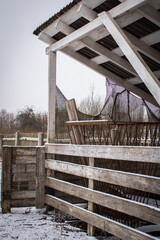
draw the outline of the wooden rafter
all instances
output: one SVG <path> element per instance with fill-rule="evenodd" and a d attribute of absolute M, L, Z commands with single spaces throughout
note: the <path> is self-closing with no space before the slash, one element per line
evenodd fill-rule
<path fill-rule="evenodd" d="M 142 80 L 148 88 L 152 94 L 159 105 L 160 105 L 160 83 L 156 77 L 150 69 L 137 51 L 134 46 L 116 22 L 108 12 L 103 12 L 99 14 L 99 16 L 103 23 L 114 39 L 117 43 L 136 71 Z"/>

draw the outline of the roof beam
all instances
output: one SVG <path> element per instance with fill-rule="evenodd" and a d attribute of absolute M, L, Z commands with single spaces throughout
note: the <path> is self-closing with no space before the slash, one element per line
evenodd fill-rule
<path fill-rule="evenodd" d="M 119 77 L 108 70 L 98 65 L 91 60 L 89 60 L 85 57 L 76 52 L 69 47 L 67 47 L 61 51 L 66 54 L 93 70 L 105 77 L 107 77 L 112 80 L 112 81 L 125 88 L 129 91 L 130 91 L 137 95 L 143 99 L 151 103 L 156 106 L 158 106 L 157 102 L 155 100 L 151 95 L 140 89 L 128 82 Z"/>
<path fill-rule="evenodd" d="M 97 28 L 102 25 L 102 22 L 98 19 L 100 18 L 96 18 L 89 23 L 67 36 L 55 43 L 50 46 L 46 49 L 47 55 L 49 52 L 50 51 L 55 51 L 60 50 L 67 46 L 68 45 L 73 41 L 78 40 L 82 38 L 89 33 Z M 140 6 L 146 3 L 146 0 L 133 0 L 135 1 L 126 0 L 126 1 L 113 8 L 109 11 L 112 17 L 114 18 L 119 16 L 123 14 L 127 11 L 131 10 Z"/>
<path fill-rule="evenodd" d="M 69 35 L 58 41 L 47 48 L 46 51 L 47 55 L 50 51 L 56 51 L 60 50 L 64 48 L 72 42 L 76 40 L 80 40 L 79 39 L 84 37 L 90 32 L 97 28 L 102 24 L 99 18 L 97 18 L 95 19 L 89 23 L 80 28 L 81 29 L 76 30 Z"/>
<path fill-rule="evenodd" d="M 142 16 L 147 18 L 149 20 L 155 24 L 160 27 L 160 13 L 148 4 L 146 5 L 142 7 L 141 7 L 138 9 L 137 10 Z"/>
<path fill-rule="evenodd" d="M 93 50 L 94 51 L 98 54 L 102 55 L 101 62 L 103 58 L 103 62 L 110 61 L 111 61 L 116 64 L 120 67 L 134 75 L 138 75 L 137 74 L 131 65 L 128 61 L 118 56 L 118 55 L 95 42 L 90 38 L 88 37 L 86 37 L 77 42 L 78 43 L 78 49 L 80 46 L 80 49 L 86 46 Z M 74 31 L 74 28 L 71 27 L 61 21 L 60 20 L 58 25 L 57 23 L 57 27 L 59 30 L 67 35 Z M 76 50 L 76 46 L 77 44 L 75 42 L 70 46 L 75 50 Z M 93 59 L 97 62 L 97 58 Z"/>
<path fill-rule="evenodd" d="M 142 41 L 149 45 L 153 45 L 159 42 L 160 40 L 160 30 L 158 30 L 145 36 L 140 39 Z"/>
<path fill-rule="evenodd" d="M 151 47 L 141 40 L 137 38 L 131 34 L 124 30 L 123 31 L 127 37 L 139 51 L 155 61 L 159 63 L 160 63 L 160 56 L 159 51 L 156 50 Z"/>
<path fill-rule="evenodd" d="M 124 80 L 132 84 L 137 84 L 142 83 L 142 80 L 140 78 L 134 77 L 135 78 L 131 78 Z M 160 70 L 155 71 L 153 72 L 156 77 L 159 78 L 160 78 Z"/>
<path fill-rule="evenodd" d="M 143 59 L 137 51 L 134 46 L 115 21 L 110 14 L 106 12 L 103 12 L 99 14 L 99 16 L 101 20 L 110 33 L 121 49 L 132 65 L 138 74 L 149 90 L 159 105 L 160 105 L 160 83 Z"/>

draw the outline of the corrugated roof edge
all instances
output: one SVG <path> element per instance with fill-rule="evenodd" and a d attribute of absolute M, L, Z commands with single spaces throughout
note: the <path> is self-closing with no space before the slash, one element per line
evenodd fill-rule
<path fill-rule="evenodd" d="M 82 0 L 74 0 L 65 7 L 58 12 L 53 16 L 47 20 L 47 21 L 42 24 L 35 30 L 34 30 L 33 34 L 37 36 L 42 31 L 47 27 L 53 22 L 61 16 L 66 12 L 72 8 L 74 6 Z"/>

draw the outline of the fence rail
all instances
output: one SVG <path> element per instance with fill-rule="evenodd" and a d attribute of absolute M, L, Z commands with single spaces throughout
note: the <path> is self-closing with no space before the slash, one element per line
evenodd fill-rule
<path fill-rule="evenodd" d="M 70 138 L 72 143 L 76 143 L 76 136 L 77 130 L 82 139 L 82 143 L 84 144 L 97 145 L 95 144 L 102 145 L 118 145 L 149 146 L 160 146 L 160 123 L 152 123 L 138 122 L 134 123 L 130 122 L 120 122 L 114 123 L 109 121 L 103 120 L 98 120 L 92 121 L 72 121 L 66 122 Z"/>
<path fill-rule="evenodd" d="M 160 194 L 160 178 L 147 175 L 122 171 L 117 171 L 105 168 L 99 168 L 94 166 L 94 158 L 101 158 L 112 159 L 123 161 L 132 161 L 154 163 L 160 163 L 160 147 L 151 147 L 113 146 L 98 146 L 76 145 L 46 144 L 45 152 L 51 154 L 59 154 L 72 156 L 89 157 L 89 166 L 51 159 L 45 159 L 45 168 L 51 170 L 73 175 L 88 179 L 88 186 L 81 186 L 62 180 L 50 176 L 45 178 L 45 186 L 68 194 L 82 199 L 88 202 L 88 210 L 82 208 L 49 194 L 45 194 L 44 199 L 45 199 L 45 203 L 65 212 L 88 223 L 88 234 L 93 233 L 93 226 L 101 229 L 119 237 L 122 239 L 133 239 L 146 240 L 157 239 L 140 231 L 121 223 L 116 219 L 113 220 L 106 216 L 103 216 L 95 210 L 94 206 L 97 205 L 108 208 L 112 211 L 117 211 L 150 223 L 160 224 L 160 208 L 140 202 L 137 200 L 131 200 L 125 196 L 121 197 L 111 194 L 96 190 L 93 183 L 97 180 L 106 183 L 110 183 L 116 186 L 116 185 L 153 193 Z"/>
<path fill-rule="evenodd" d="M 46 135 L 45 137 L 42 132 L 36 133 L 21 133 L 17 132 L 14 134 L 8 134 L 4 135 L 4 136 L 0 134 L 0 152 L 1 154 L 3 144 L 4 145 L 17 146 L 43 146 L 47 141 Z M 70 139 L 64 138 L 66 139 L 56 139 L 55 142 L 64 143 L 70 143 Z"/>

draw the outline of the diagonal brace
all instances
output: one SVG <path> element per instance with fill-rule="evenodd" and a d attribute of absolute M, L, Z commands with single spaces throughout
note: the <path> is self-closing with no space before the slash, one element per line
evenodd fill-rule
<path fill-rule="evenodd" d="M 160 105 L 160 83 L 159 81 L 150 69 L 138 52 L 134 46 L 117 23 L 108 12 L 103 12 L 98 15 L 104 25 L 110 33 L 119 46 L 122 51 L 129 61 L 133 67 L 147 87 L 159 105 Z"/>

